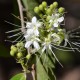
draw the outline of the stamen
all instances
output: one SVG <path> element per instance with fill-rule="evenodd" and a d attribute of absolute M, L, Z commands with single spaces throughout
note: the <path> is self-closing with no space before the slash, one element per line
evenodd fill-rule
<path fill-rule="evenodd" d="M 20 17 L 13 14 L 11 15 L 13 16 L 19 20 L 21 20 Z M 23 22 L 26 23 L 26 21 Z"/>
<path fill-rule="evenodd" d="M 72 38 L 80 38 L 80 36 L 72 35 L 69 36 Z"/>
<path fill-rule="evenodd" d="M 5 32 L 5 33 L 9 33 L 14 32 L 21 30 L 21 28 L 17 28 L 19 29 L 15 29 L 10 31 Z"/>
<path fill-rule="evenodd" d="M 51 46 L 53 46 L 53 45 L 56 47 L 56 49 L 63 50 L 63 51 L 72 51 L 72 48 L 69 47 L 61 46 L 60 45 L 58 46 L 58 45 L 55 45 L 53 44 Z M 60 48 L 57 48 L 57 47 L 65 48 L 65 49 L 60 49 Z M 77 48 L 73 48 L 73 49 L 77 49 Z M 65 50 L 65 49 L 68 49 L 68 50 Z M 57 47 L 56 46 L 57 46 Z"/>
<path fill-rule="evenodd" d="M 11 36 L 8 36 L 8 38 L 10 38 L 21 35 L 22 32 L 20 32 Z"/>
<path fill-rule="evenodd" d="M 5 20 L 5 22 L 14 26 L 21 27 L 21 26 L 14 24 Z"/>
<path fill-rule="evenodd" d="M 53 48 L 64 51 L 72 51 L 72 49 L 70 50 L 61 49 L 56 47 L 52 45 L 51 45 Z"/>
<path fill-rule="evenodd" d="M 79 25 L 79 27 L 74 29 L 70 31 L 67 32 L 71 33 L 79 29 L 80 27 Z"/>
<path fill-rule="evenodd" d="M 63 67 L 63 66 L 58 59 L 52 50 L 51 48 L 50 50 L 53 54 L 53 55 L 59 64 Z"/>
<path fill-rule="evenodd" d="M 22 37 L 20 41 L 23 41 L 24 37 Z"/>
<path fill-rule="evenodd" d="M 7 42 L 12 42 L 10 43 L 18 42 L 20 41 L 17 41 L 5 40 Z"/>
<path fill-rule="evenodd" d="M 16 38 L 14 42 L 18 40 L 19 40 L 22 35 L 20 36 L 17 38 Z"/>
<path fill-rule="evenodd" d="M 78 47 L 80 47 L 78 44 L 71 42 L 72 44 Z"/>
<path fill-rule="evenodd" d="M 72 46 L 69 42 L 70 41 L 66 40 L 70 46 L 73 52 L 75 52 L 73 47 Z"/>
<path fill-rule="evenodd" d="M 76 33 L 72 33 L 72 35 L 75 34 L 80 34 L 80 32 L 74 32 Z"/>

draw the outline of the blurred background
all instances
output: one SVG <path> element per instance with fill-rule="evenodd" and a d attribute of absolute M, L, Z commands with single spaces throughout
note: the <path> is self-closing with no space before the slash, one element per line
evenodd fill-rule
<path fill-rule="evenodd" d="M 16 28 L 16 27 L 9 24 L 5 22 L 5 20 L 15 24 L 20 24 L 20 21 L 18 20 L 13 16 L 11 15 L 14 14 L 17 16 L 19 16 L 18 6 L 17 4 L 17 0 L 0 0 L 0 80 L 8 80 L 14 75 L 17 73 L 21 72 L 22 70 L 20 65 L 18 63 L 17 65 L 15 59 L 10 56 L 9 54 L 11 43 L 9 42 L 5 42 L 5 41 L 7 38 L 8 34 L 6 34 L 4 33 L 6 32 L 15 28 Z M 56 64 L 56 67 L 55 72 L 58 78 L 58 80 L 80 80 L 80 53 L 76 51 L 77 52 L 69 52 L 55 51 L 57 56 L 61 62 L 64 66 L 64 68 L 63 68 L 58 64 Z M 58 1 L 59 5 L 60 6 L 65 7 L 67 13 L 65 15 L 65 27 L 67 30 L 71 30 L 80 26 L 80 0 L 57 0 L 55 1 Z M 46 0 L 48 3 L 49 4 L 53 3 L 55 0 Z M 44 0 L 39 0 L 39 2 L 41 2 Z M 9 36 L 10 35 L 12 34 L 9 34 Z"/>

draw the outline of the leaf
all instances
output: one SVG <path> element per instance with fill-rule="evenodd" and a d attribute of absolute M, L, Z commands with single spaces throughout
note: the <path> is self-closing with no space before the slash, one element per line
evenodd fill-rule
<path fill-rule="evenodd" d="M 22 0 L 23 3 L 27 11 L 27 17 L 31 17 L 30 18 L 34 16 L 35 15 L 34 11 L 34 7 L 38 6 L 38 4 L 37 0 Z"/>
<path fill-rule="evenodd" d="M 40 58 L 40 59 L 38 62 L 37 66 L 40 65 L 39 61 L 40 61 L 42 66 L 43 66 L 43 68 L 46 72 L 46 74 L 44 73 L 45 76 L 47 73 L 48 77 L 48 80 L 55 80 L 55 78 L 56 78 L 54 74 L 55 62 L 55 58 L 54 57 L 48 49 L 46 54 L 45 51 L 42 55 L 43 56 L 39 56 L 41 55 L 41 50 L 39 52 L 38 58 Z M 40 70 L 40 66 L 39 68 L 40 72 L 42 68 Z M 41 75 L 43 72 L 42 70 Z M 46 77 L 45 80 L 47 80 Z M 42 80 L 44 80 L 43 78 Z"/>
<path fill-rule="evenodd" d="M 36 63 L 38 61 L 36 68 L 36 74 L 37 80 L 48 80 L 49 79 L 48 74 L 44 68 L 38 56 L 36 56 Z"/>
<path fill-rule="evenodd" d="M 26 80 L 26 77 L 24 73 L 20 73 L 16 75 L 9 80 Z"/>

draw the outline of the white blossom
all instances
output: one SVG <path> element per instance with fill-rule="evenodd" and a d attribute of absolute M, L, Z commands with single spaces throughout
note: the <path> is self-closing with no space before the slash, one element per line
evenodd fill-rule
<path fill-rule="evenodd" d="M 31 22 L 27 22 L 26 29 L 27 27 L 27 34 L 33 34 L 37 36 L 39 36 L 39 32 L 38 28 L 41 27 L 41 22 L 37 21 L 37 18 L 35 17 L 33 17 Z"/>
<path fill-rule="evenodd" d="M 26 40 L 25 47 L 25 48 L 29 48 L 32 44 L 36 50 L 39 50 L 40 48 L 39 44 L 40 40 L 39 38 L 34 35 L 27 35 L 29 36 L 24 36 Z"/>
<path fill-rule="evenodd" d="M 53 27 L 57 27 L 61 24 L 60 23 L 64 21 L 64 17 L 62 15 L 60 18 L 60 14 L 52 14 L 51 18 L 49 22 L 49 23 L 53 25 Z"/>
<path fill-rule="evenodd" d="M 41 45 L 43 46 L 42 53 L 46 50 L 51 48 L 51 43 L 50 36 L 47 38 L 45 38 L 45 42 Z"/>
<path fill-rule="evenodd" d="M 26 34 L 24 36 L 26 40 L 25 47 L 28 48 L 32 45 L 33 45 L 36 50 L 40 49 L 39 43 L 40 41 L 41 40 L 37 37 L 39 37 L 39 32 L 38 28 L 41 27 L 41 22 L 37 21 L 37 18 L 35 17 L 33 17 L 31 21 L 32 22 L 27 22 L 26 28 L 27 28 Z"/>
<path fill-rule="evenodd" d="M 51 41 L 55 44 L 59 45 L 61 41 L 61 39 L 59 35 L 55 33 L 54 32 L 51 36 L 53 37 L 53 41 Z"/>

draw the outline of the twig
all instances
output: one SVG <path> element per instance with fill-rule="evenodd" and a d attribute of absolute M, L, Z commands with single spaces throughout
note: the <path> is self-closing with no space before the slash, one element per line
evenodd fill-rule
<path fill-rule="evenodd" d="M 24 22 L 23 11 L 23 7 L 21 3 L 21 0 L 17 0 L 19 8 L 20 15 L 21 21 L 21 26 L 22 28 L 21 30 L 24 34 L 25 32 L 25 27 Z"/>
<path fill-rule="evenodd" d="M 35 78 L 35 65 L 33 63 L 32 68 L 32 72 L 33 80 L 37 80 Z"/>

